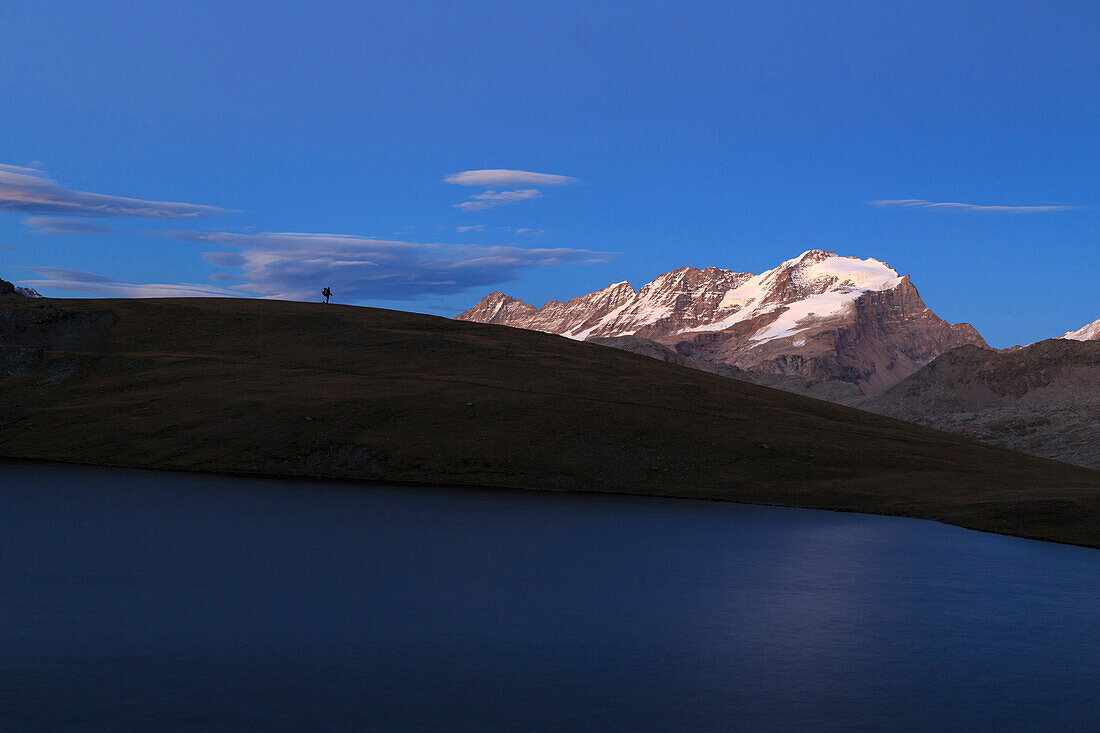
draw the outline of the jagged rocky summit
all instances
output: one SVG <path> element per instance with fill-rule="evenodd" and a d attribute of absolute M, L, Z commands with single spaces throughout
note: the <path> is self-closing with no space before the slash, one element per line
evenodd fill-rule
<path fill-rule="evenodd" d="M 878 260 L 844 256 L 821 250 L 812 250 L 758 275 L 712 267 L 701 269 L 686 267 L 664 274 L 636 291 L 628 282 L 616 283 L 596 292 L 564 302 L 552 301 L 538 308 L 495 291 L 456 318 L 537 330 L 582 340 L 631 338 L 634 346 L 642 339 L 667 346 L 687 358 L 734 366 L 746 371 L 797 377 L 810 383 L 847 382 L 868 395 L 890 387 L 946 351 L 966 344 L 989 348 L 971 324 L 949 324 L 927 308 L 909 279 Z"/>

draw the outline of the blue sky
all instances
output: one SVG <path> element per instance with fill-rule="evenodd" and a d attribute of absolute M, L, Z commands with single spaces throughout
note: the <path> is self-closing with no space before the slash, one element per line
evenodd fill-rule
<path fill-rule="evenodd" d="M 536 304 L 579 295 L 627 278 L 636 286 L 680 265 L 717 266 L 757 273 L 813 247 L 884 260 L 911 277 L 929 306 L 949 321 L 970 321 L 997 347 L 1051 337 L 1100 317 L 1097 258 L 1100 248 L 1100 5 L 1090 2 L 553 2 L 94 2 L 3 1 L 0 13 L 0 275 L 56 296 L 233 293 L 316 298 L 327 283 L 341 301 L 453 315 L 495 288 Z M 562 179 L 503 174 L 454 175 L 481 170 L 527 171 Z M 874 205 L 875 201 L 958 203 L 970 206 Z"/>

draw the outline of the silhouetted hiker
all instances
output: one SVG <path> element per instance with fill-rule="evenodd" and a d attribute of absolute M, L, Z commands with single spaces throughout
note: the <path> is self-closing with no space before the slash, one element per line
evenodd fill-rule
<path fill-rule="evenodd" d="M 329 303 L 329 300 L 332 295 L 331 289 L 327 286 L 322 290 L 322 294 L 325 299 L 324 303 Z"/>

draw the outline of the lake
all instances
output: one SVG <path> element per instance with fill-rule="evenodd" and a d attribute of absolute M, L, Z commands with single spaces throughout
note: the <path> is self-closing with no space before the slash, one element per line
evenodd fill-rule
<path fill-rule="evenodd" d="M 0 728 L 7 730 L 913 730 L 1087 730 L 1100 722 L 1100 551 L 974 532 L 926 521 L 675 499 L 359 485 L 337 482 L 253 479 L 0 461 Z"/>

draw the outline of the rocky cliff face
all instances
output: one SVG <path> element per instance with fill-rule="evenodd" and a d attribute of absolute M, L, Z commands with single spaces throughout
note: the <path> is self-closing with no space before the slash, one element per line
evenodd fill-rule
<path fill-rule="evenodd" d="M 577 339 L 599 339 L 635 336 L 666 345 L 682 356 L 766 374 L 798 377 L 813 382 L 847 382 L 868 395 L 897 383 L 946 350 L 967 344 L 988 348 L 970 324 L 948 324 L 926 307 L 912 283 L 885 264 L 813 249 L 760 275 L 715 268 L 681 268 L 665 274 L 635 291 L 626 281 L 566 302 L 551 301 L 539 309 L 495 292 L 457 318 L 550 332 Z"/>

